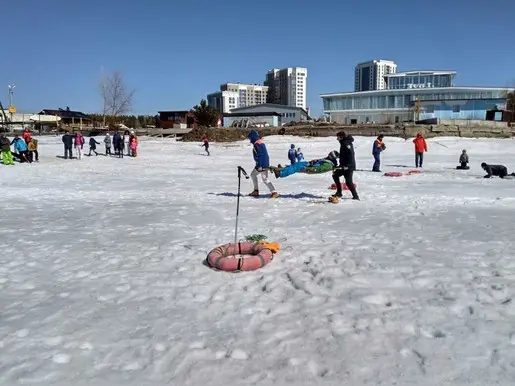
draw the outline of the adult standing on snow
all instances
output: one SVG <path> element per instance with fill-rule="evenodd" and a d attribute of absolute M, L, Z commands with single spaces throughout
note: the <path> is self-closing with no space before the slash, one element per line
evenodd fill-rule
<path fill-rule="evenodd" d="M 383 141 L 384 135 L 380 134 L 374 142 L 372 152 L 372 154 L 374 158 L 374 162 L 372 170 L 374 172 L 380 172 L 380 153 L 386 149 L 386 147 Z"/>
<path fill-rule="evenodd" d="M 64 135 L 62 137 L 62 141 L 64 145 L 64 158 L 67 159 L 69 158 L 72 159 L 73 136 L 68 132 L 70 131 L 66 131 Z"/>
<path fill-rule="evenodd" d="M 74 137 L 73 142 L 77 156 L 77 157 L 80 161 L 82 158 L 82 151 L 85 140 L 81 133 L 80 132 L 76 132 Z"/>
<path fill-rule="evenodd" d="M 297 161 L 297 152 L 294 144 L 291 144 L 290 148 L 288 152 L 288 158 L 290 161 L 291 165 L 295 164 Z"/>
<path fill-rule="evenodd" d="M 422 167 L 423 164 L 424 152 L 427 152 L 427 144 L 422 134 L 423 133 L 418 133 L 416 137 L 413 141 L 413 142 L 415 146 L 415 158 L 416 168 L 421 167 Z"/>
<path fill-rule="evenodd" d="M 115 130 L 115 131 L 112 138 L 112 143 L 114 148 L 115 154 L 115 155 L 119 155 L 119 143 L 120 135 L 118 131 L 119 130 Z"/>
<path fill-rule="evenodd" d="M 254 189 L 249 195 L 255 197 L 259 196 L 259 190 L 257 176 L 261 175 L 264 184 L 267 186 L 271 193 L 271 198 L 276 198 L 280 195 L 276 191 L 274 185 L 270 181 L 268 177 L 268 171 L 267 169 L 270 165 L 269 157 L 266 146 L 262 139 L 260 139 L 259 134 L 256 130 L 252 130 L 249 134 L 248 137 L 253 145 L 253 156 L 255 163 L 255 167 L 251 173 L 251 178 L 253 183 Z"/>
<path fill-rule="evenodd" d="M 352 194 L 352 200 L 360 200 L 353 181 L 353 173 L 356 168 L 356 164 L 353 143 L 354 139 L 351 135 L 347 135 L 342 131 L 337 134 L 337 139 L 340 144 L 340 165 L 333 173 L 333 180 L 337 188 L 336 193 L 331 197 L 338 198 L 342 197 L 342 187 L 340 181 L 340 177 L 343 176 L 345 180 L 345 183 Z"/>

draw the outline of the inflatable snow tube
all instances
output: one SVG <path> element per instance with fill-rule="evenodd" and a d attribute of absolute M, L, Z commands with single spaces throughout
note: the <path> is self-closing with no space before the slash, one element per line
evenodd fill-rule
<path fill-rule="evenodd" d="M 408 173 L 408 175 L 415 174 L 419 174 L 422 172 L 419 170 L 409 170 Z"/>
<path fill-rule="evenodd" d="M 384 176 L 391 177 L 399 177 L 403 176 L 403 173 L 399 172 L 388 172 L 384 173 Z"/>
<path fill-rule="evenodd" d="M 341 183 L 342 190 L 347 191 L 349 190 L 349 188 L 345 183 Z M 329 189 L 334 190 L 336 189 L 336 184 L 333 183 L 330 187 Z M 357 184 L 354 183 L 354 188 L 357 188 Z"/>
<path fill-rule="evenodd" d="M 252 271 L 263 267 L 272 261 L 273 257 L 273 252 L 264 245 L 259 243 L 249 242 L 241 242 L 239 243 L 231 243 L 216 247 L 207 256 L 207 261 L 210 266 L 217 269 L 230 272 L 237 271 Z"/>

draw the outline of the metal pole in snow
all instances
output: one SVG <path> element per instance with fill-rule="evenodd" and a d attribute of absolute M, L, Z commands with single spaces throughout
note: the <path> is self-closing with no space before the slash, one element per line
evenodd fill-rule
<path fill-rule="evenodd" d="M 238 241 L 237 235 L 238 229 L 239 209 L 240 198 L 241 184 L 241 174 L 243 174 L 247 180 L 249 177 L 245 170 L 240 166 L 238 166 L 238 182 L 237 203 L 236 219 L 235 232 L 235 239 L 234 243 L 236 244 Z"/>

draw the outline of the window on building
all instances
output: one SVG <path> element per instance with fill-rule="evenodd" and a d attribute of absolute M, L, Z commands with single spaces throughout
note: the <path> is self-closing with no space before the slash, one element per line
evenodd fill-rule
<path fill-rule="evenodd" d="M 399 123 L 400 121 L 400 117 L 399 116 L 395 116 L 395 123 Z"/>
<path fill-rule="evenodd" d="M 458 105 L 453 105 L 452 110 L 453 113 L 459 113 L 460 111 L 460 106 Z"/>

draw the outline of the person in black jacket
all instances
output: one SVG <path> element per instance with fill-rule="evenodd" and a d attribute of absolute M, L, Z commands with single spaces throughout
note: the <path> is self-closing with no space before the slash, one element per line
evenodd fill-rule
<path fill-rule="evenodd" d="M 515 173 L 508 174 L 508 170 L 506 166 L 502 165 L 489 165 L 484 162 L 480 165 L 488 174 L 483 177 L 486 178 L 490 178 L 493 176 L 499 176 L 500 178 L 504 178 L 508 176 L 515 176 Z"/>
<path fill-rule="evenodd" d="M 69 158 L 72 159 L 73 138 L 73 137 L 67 130 L 63 137 L 62 136 L 62 141 L 64 145 L 64 158 L 67 159 L 69 155 Z"/>
<path fill-rule="evenodd" d="M 331 197 L 338 198 L 342 197 L 342 190 L 340 181 L 340 177 L 343 176 L 346 184 L 352 194 L 353 200 L 359 200 L 359 197 L 353 182 L 353 173 L 356 168 L 355 156 L 353 144 L 354 139 L 351 135 L 347 135 L 342 131 L 337 134 L 337 139 L 340 144 L 340 165 L 333 173 L 333 179 L 337 188 L 336 193 Z"/>
<path fill-rule="evenodd" d="M 88 156 L 92 156 L 91 155 L 92 150 L 94 152 L 96 156 L 98 156 L 98 152 L 96 150 L 96 145 L 101 143 L 97 141 L 96 140 L 90 133 L 89 143 L 89 147 L 90 147 Z"/>

